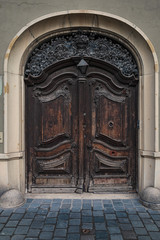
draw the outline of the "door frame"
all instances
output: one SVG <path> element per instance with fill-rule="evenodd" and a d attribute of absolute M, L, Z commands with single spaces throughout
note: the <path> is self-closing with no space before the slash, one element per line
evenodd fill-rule
<path fill-rule="evenodd" d="M 129 48 L 137 60 L 140 72 L 139 79 L 139 101 L 138 105 L 140 126 L 138 136 L 138 192 L 142 191 L 145 187 L 149 186 L 160 187 L 160 178 L 159 174 L 160 168 L 159 133 L 159 66 L 156 53 L 152 44 L 148 37 L 136 26 L 123 18 L 108 13 L 86 10 L 71 10 L 47 15 L 33 21 L 20 30 L 12 40 L 6 52 L 4 64 L 4 140 L 4 152 L 0 158 L 2 184 L 17 188 L 22 192 L 25 192 L 25 148 L 24 97 L 24 84 L 23 77 L 24 67 L 30 52 L 40 42 L 53 35 L 64 31 L 65 30 L 69 32 L 71 27 L 88 27 L 100 32 L 104 32 L 113 38 L 118 39 Z M 94 18 L 98 19 L 96 22 Z M 5 181 L 3 180 L 5 174 Z"/>

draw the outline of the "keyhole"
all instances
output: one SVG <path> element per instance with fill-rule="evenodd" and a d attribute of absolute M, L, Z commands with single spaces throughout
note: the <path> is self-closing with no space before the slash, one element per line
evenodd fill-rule
<path fill-rule="evenodd" d="M 113 128 L 114 123 L 111 121 L 109 121 L 108 124 L 109 127 L 112 128 Z"/>

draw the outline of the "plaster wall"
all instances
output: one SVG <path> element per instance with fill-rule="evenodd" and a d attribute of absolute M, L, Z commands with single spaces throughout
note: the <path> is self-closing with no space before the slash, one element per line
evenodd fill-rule
<path fill-rule="evenodd" d="M 5 53 L 10 42 L 17 32 L 21 29 L 27 24 L 33 20 L 37 18 L 47 14 L 65 10 L 80 9 L 87 9 L 106 12 L 122 17 L 128 20 L 133 23 L 141 29 L 146 34 L 153 44 L 159 59 L 160 57 L 159 32 L 160 26 L 160 1 L 158 0 L 128 0 L 98 0 L 56 0 L 29 0 L 25 1 L 21 0 L 0 0 L 0 54 L 0 74 L 3 78 L 3 65 Z M 3 132 L 3 92 L 0 96 L 0 132 Z M 3 151 L 3 143 L 0 143 L 0 153 L 4 152 Z M 129 37 L 133 37 L 131 31 Z M 5 89 L 7 92 L 7 85 Z M 95 17 L 95 23 L 97 20 Z"/>

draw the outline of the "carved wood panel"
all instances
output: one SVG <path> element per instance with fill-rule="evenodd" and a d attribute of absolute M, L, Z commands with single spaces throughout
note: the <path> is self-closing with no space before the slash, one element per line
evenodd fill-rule
<path fill-rule="evenodd" d="M 106 71 L 96 68 L 91 68 L 88 72 L 88 77 L 90 80 L 91 108 L 91 121 L 90 152 L 89 165 L 90 177 L 88 191 L 93 192 L 114 191 L 130 191 L 135 188 L 136 157 L 136 123 L 137 115 L 136 108 L 137 86 L 131 86 L 121 78 L 116 80 L 114 73 L 113 75 Z"/>
<path fill-rule="evenodd" d="M 30 53 L 30 56 L 26 64 L 25 71 L 25 77 L 28 77 L 29 75 L 36 76 L 40 76 L 44 69 L 59 61 L 73 57 L 79 57 L 83 58 L 86 57 L 90 57 L 96 59 L 101 60 L 114 66 L 122 72 L 124 76 L 133 76 L 138 77 L 138 69 L 137 64 L 132 54 L 128 48 L 121 43 L 105 35 L 98 33 L 92 32 L 82 29 L 79 31 L 75 30 L 70 34 L 65 34 L 53 37 L 40 44 Z"/>
<path fill-rule="evenodd" d="M 36 192 L 38 187 L 42 191 L 47 191 L 43 189 L 51 188 L 56 191 L 62 189 L 74 192 L 76 187 L 78 174 L 77 171 L 77 148 L 73 147 L 78 144 L 78 139 L 74 133 L 77 122 L 75 103 L 77 98 L 74 94 L 77 88 L 74 83 L 76 74 L 74 73 L 63 74 L 61 70 L 55 74 L 54 73 L 36 84 L 35 84 L 33 80 L 26 85 L 26 92 L 27 112 L 30 116 L 26 116 L 27 120 L 27 127 L 28 135 L 27 143 L 29 163 L 28 166 L 28 191 Z"/>
<path fill-rule="evenodd" d="M 84 72 L 79 69 L 80 58 L 75 58 L 50 67 L 46 71 L 41 77 L 34 77 L 30 76 L 26 81 L 26 132 L 28 137 L 26 140 L 28 164 L 27 166 L 28 186 L 28 191 L 36 192 L 40 191 L 49 192 L 79 192 L 86 191 L 93 192 L 116 191 L 129 191 L 135 188 L 136 172 L 136 157 L 137 138 L 136 131 L 137 112 L 136 107 L 137 81 L 134 76 L 128 77 L 124 77 L 118 69 L 101 61 L 90 58 L 86 58 L 88 68 Z"/>
<path fill-rule="evenodd" d="M 127 115 L 125 105 L 126 98 L 123 96 L 118 96 L 109 92 L 109 91 L 101 86 L 101 90 L 99 86 L 97 86 L 95 92 L 95 98 L 97 98 L 100 100 L 96 102 L 96 112 L 97 118 L 96 131 L 96 135 L 98 136 L 102 135 L 102 137 L 108 137 L 112 140 L 119 141 L 126 141 L 126 137 L 127 133 L 123 131 L 123 127 L 124 125 L 127 129 L 127 121 L 126 117 Z"/>

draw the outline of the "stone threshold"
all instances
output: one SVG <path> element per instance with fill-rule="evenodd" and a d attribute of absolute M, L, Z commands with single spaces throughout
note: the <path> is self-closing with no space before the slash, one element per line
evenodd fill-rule
<path fill-rule="evenodd" d="M 139 197 L 137 193 L 124 193 L 126 194 L 112 193 L 99 194 L 89 193 L 84 193 L 80 194 L 74 193 L 64 193 L 66 194 L 56 193 L 52 194 L 44 193 L 38 194 L 26 193 L 25 196 L 26 199 L 30 198 L 33 199 L 107 199 L 138 199 Z"/>

